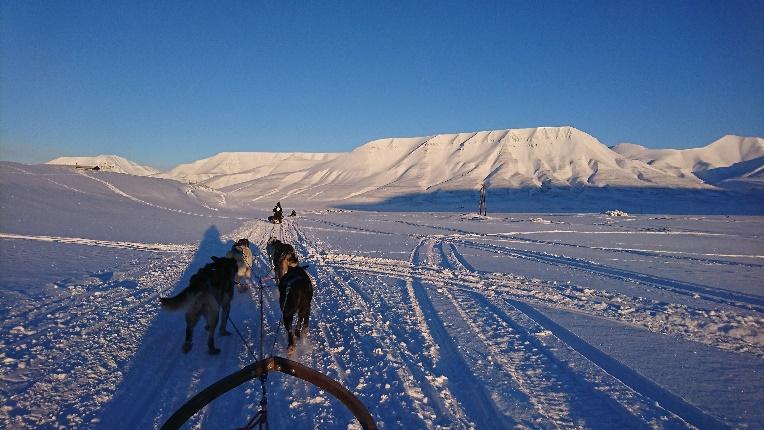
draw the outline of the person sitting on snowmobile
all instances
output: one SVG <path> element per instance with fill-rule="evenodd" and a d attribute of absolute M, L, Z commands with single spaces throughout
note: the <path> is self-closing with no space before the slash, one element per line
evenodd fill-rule
<path fill-rule="evenodd" d="M 273 210 L 274 213 L 273 218 L 274 222 L 276 222 L 281 223 L 283 219 L 283 211 L 281 207 L 280 202 L 277 202 L 277 203 Z"/>

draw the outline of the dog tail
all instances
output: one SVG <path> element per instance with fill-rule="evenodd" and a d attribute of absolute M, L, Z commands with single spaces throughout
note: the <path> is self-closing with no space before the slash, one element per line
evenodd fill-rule
<path fill-rule="evenodd" d="M 190 296 L 187 288 L 177 295 L 172 297 L 160 297 L 160 303 L 161 307 L 165 309 L 170 311 L 174 311 L 183 308 L 187 303 Z"/>

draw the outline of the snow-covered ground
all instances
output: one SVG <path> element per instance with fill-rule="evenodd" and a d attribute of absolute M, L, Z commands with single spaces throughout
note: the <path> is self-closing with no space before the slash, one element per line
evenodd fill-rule
<path fill-rule="evenodd" d="M 262 222 L 269 207 L 255 213 L 216 191 L 153 178 L 3 163 L 0 174 L 0 428 L 158 428 L 186 400 L 210 384 L 254 361 L 229 322 L 233 335 L 216 339 L 223 353 L 210 357 L 204 348 L 202 323 L 196 329 L 194 350 L 181 352 L 185 322 L 182 314 L 159 310 L 158 298 L 181 290 L 211 255 L 223 255 L 236 238 L 250 238 L 257 273 L 268 273 L 264 244 L 271 235 L 293 244 L 317 284 L 309 334 L 291 358 L 328 375 L 357 395 L 382 428 L 763 428 L 764 420 L 764 218 L 749 216 L 611 216 L 599 214 L 494 214 L 484 217 L 445 212 L 383 212 L 304 210 L 280 226 Z M 297 379 L 276 372 L 267 378 L 270 428 L 357 428 L 353 416 L 333 397 Z M 233 428 L 243 426 L 259 407 L 261 385 L 254 380 L 222 396 L 190 420 L 189 428 Z M 234 296 L 230 320 L 255 350 L 260 329 L 256 289 Z M 265 353 L 286 356 L 284 330 L 278 327 L 277 291 L 272 282 L 265 282 Z"/>

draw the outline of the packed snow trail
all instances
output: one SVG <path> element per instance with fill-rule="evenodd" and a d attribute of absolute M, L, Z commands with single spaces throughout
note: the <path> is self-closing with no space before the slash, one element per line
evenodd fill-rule
<path fill-rule="evenodd" d="M 596 406 L 591 410 L 587 410 L 592 399 L 603 395 L 586 383 L 580 388 L 563 387 L 545 388 L 549 372 L 558 373 L 563 366 L 557 359 L 552 359 L 554 370 L 544 371 L 544 365 L 532 365 L 535 359 L 521 355 L 511 364 L 502 358 L 508 354 L 497 346 L 509 339 L 505 334 L 499 335 L 497 340 L 482 337 L 485 349 L 483 357 L 495 357 L 499 364 L 477 376 L 470 368 L 481 369 L 463 351 L 470 350 L 476 338 L 480 339 L 483 333 L 493 333 L 492 327 L 497 323 L 484 322 L 465 311 L 454 313 L 463 316 L 459 320 L 444 322 L 440 319 L 455 314 L 436 310 L 429 292 L 417 275 L 403 275 L 403 282 L 376 276 L 373 283 L 365 281 L 364 270 L 358 267 L 338 271 L 332 263 L 332 251 L 309 239 L 296 223 L 291 223 L 291 236 L 299 252 L 304 253 L 315 267 L 314 271 L 319 279 L 330 280 L 329 284 L 319 281 L 319 286 L 325 289 L 316 297 L 325 297 L 326 291 L 336 287 L 358 285 L 357 288 L 346 289 L 341 295 L 355 303 L 356 309 L 369 309 L 369 303 L 387 303 L 384 311 L 389 321 L 396 310 L 403 317 L 413 312 L 414 320 L 401 326 L 415 328 L 416 332 L 398 333 L 397 337 L 416 339 L 422 335 L 426 338 L 399 344 L 403 357 L 418 356 L 417 364 L 410 364 L 408 368 L 425 376 L 419 380 L 436 381 L 441 390 L 440 416 L 452 415 L 451 422 L 461 416 L 465 426 L 477 425 L 481 428 L 489 427 L 498 420 L 532 426 L 570 428 L 582 425 L 607 428 L 616 425 L 634 425 L 652 414 L 654 423 L 670 421 L 682 423 L 665 410 L 656 410 L 650 403 L 626 389 L 625 399 L 609 400 L 604 401 L 605 406 Z M 427 248 L 422 248 L 423 241 L 412 253 L 411 268 L 428 264 Z M 447 325 L 453 327 L 467 326 L 473 333 L 462 338 L 452 335 Z M 408 386 L 406 392 L 415 399 L 421 393 L 438 393 L 427 386 L 414 390 Z M 494 394 L 486 396 L 468 391 L 474 386 L 486 386 Z M 546 357 L 538 351 L 537 344 L 527 351 L 537 357 Z M 520 338 L 516 343 L 522 350 L 529 341 Z M 394 278 L 405 272 L 396 272 L 397 267 L 393 267 L 389 276 Z M 581 376 L 571 376 L 566 384 L 581 385 L 574 382 Z M 462 307 L 452 296 L 449 301 L 451 306 Z M 384 333 L 385 326 L 379 324 L 377 336 Z M 390 292 L 397 283 L 399 292 L 392 296 Z M 480 385 L 469 380 L 485 378 Z M 314 355 L 319 350 L 314 343 L 311 351 Z M 506 416 L 500 411 L 514 412 L 513 416 Z M 322 337 L 328 337 L 328 330 L 322 329 Z M 341 345 L 354 344 L 351 340 L 344 340 Z M 505 388 L 496 387 L 503 378 Z M 439 423 L 424 421 L 428 427 Z M 420 345 L 416 350 L 403 346 Z M 603 402 L 594 400 L 592 404 L 599 405 Z M 523 383 L 523 379 L 531 377 L 531 381 Z M 508 376 L 502 378 L 496 376 L 504 373 Z M 636 418 L 632 413 L 638 413 L 641 418 Z M 551 384 L 560 384 L 553 378 Z M 427 333 L 434 337 L 428 341 Z M 628 404 L 624 408 L 618 401 Z M 465 342 L 457 346 L 457 340 Z M 437 281 L 432 288 L 438 289 Z M 492 399 L 501 399 L 498 404 Z"/>
<path fill-rule="evenodd" d="M 482 236 L 463 233 L 400 232 L 402 258 L 372 257 L 356 252 L 354 245 L 338 246 L 318 237 L 325 227 L 384 241 L 395 238 L 382 224 L 355 226 L 318 218 L 300 218 L 275 224 L 251 220 L 221 237 L 212 228 L 198 244 L 155 244 L 44 236 L 3 234 L 0 241 L 62 247 L 90 247 L 110 252 L 131 252 L 137 257 L 129 268 L 77 279 L 60 279 L 54 286 L 67 294 L 34 296 L 38 301 L 4 310 L 0 393 L 5 400 L 0 409 L 0 423 L 9 428 L 158 428 L 182 403 L 205 387 L 253 362 L 247 347 L 237 335 L 215 338 L 222 354 L 212 357 L 205 352 L 203 323 L 196 326 L 194 347 L 187 355 L 180 352 L 185 324 L 183 314 L 160 311 L 156 298 L 177 293 L 212 255 L 223 255 L 237 238 L 249 238 L 254 256 L 253 276 L 264 280 L 265 354 L 286 355 L 286 337 L 278 304 L 278 292 L 268 276 L 271 267 L 264 247 L 271 236 L 292 244 L 316 284 L 309 331 L 290 358 L 334 378 L 354 393 L 368 408 L 382 428 L 693 428 L 723 428 L 744 423 L 728 416 L 719 417 L 695 405 L 633 369 L 541 312 L 548 308 L 584 314 L 757 357 L 764 356 L 764 348 L 756 335 L 763 325 L 754 308 L 743 314 L 735 304 L 720 312 L 613 292 L 476 269 L 474 256 L 462 254 L 472 249 L 498 259 L 516 259 L 505 246 L 482 242 Z M 340 402 L 307 383 L 280 373 L 268 376 L 269 420 L 273 428 L 351 428 L 358 423 Z M 217 399 L 190 420 L 190 428 L 221 428 L 242 425 L 260 408 L 260 381 L 251 381 Z M 251 289 L 234 297 L 231 318 L 254 350 L 260 333 L 257 281 Z"/>

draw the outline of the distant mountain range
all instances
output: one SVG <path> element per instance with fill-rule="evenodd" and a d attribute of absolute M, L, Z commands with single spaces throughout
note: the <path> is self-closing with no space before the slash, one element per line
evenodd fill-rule
<path fill-rule="evenodd" d="M 585 132 L 572 127 L 539 127 L 375 140 L 346 153 L 282 153 L 226 152 L 160 173 L 115 156 L 61 158 L 48 162 L 54 164 L 96 164 L 102 160 L 110 162 L 111 170 L 201 184 L 249 201 L 295 198 L 335 202 L 378 202 L 402 195 L 477 190 L 484 182 L 489 189 L 623 188 L 634 189 L 662 188 L 707 190 L 730 189 L 740 190 L 764 189 L 764 139 L 755 137 L 726 136 L 704 147 L 681 150 L 666 149 L 656 150 L 626 143 L 610 148 Z"/>
<path fill-rule="evenodd" d="M 669 174 L 680 177 L 694 177 L 708 184 L 726 188 L 764 187 L 764 139 L 753 137 L 744 137 L 728 135 L 704 147 L 681 150 L 669 149 L 649 149 L 639 145 L 624 143 L 611 148 L 616 152 L 625 157 L 644 162 Z"/>
<path fill-rule="evenodd" d="M 143 166 L 122 157 L 114 155 L 99 155 L 91 157 L 60 157 L 49 161 L 44 164 L 73 166 L 85 168 L 93 167 L 97 167 L 102 170 L 139 176 L 151 176 L 160 172 L 153 168 L 147 166 Z"/>

